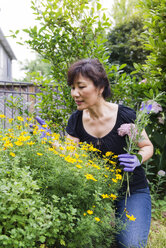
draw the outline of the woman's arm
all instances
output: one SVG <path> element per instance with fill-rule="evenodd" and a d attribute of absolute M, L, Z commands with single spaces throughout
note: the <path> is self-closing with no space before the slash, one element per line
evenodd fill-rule
<path fill-rule="evenodd" d="M 146 161 L 150 158 L 152 157 L 154 149 L 153 150 L 153 145 L 148 137 L 148 136 L 145 130 L 142 133 L 142 138 L 140 142 L 139 141 L 138 145 L 140 149 L 138 153 L 139 154 L 142 156 L 142 163 Z"/>

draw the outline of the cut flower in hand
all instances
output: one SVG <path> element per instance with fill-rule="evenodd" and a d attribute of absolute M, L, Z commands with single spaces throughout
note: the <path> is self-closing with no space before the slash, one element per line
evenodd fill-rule
<path fill-rule="evenodd" d="M 126 199 L 127 201 L 127 195 L 131 196 L 130 195 L 129 181 L 129 177 L 128 172 L 133 172 L 135 168 L 141 165 L 142 161 L 142 157 L 138 152 L 140 148 L 139 149 L 138 144 L 143 138 L 142 133 L 146 126 L 151 122 L 150 119 L 150 115 L 152 114 L 156 114 L 161 111 L 162 111 L 162 108 L 160 104 L 155 101 L 157 99 L 162 95 L 160 93 L 155 99 L 155 100 L 149 100 L 142 102 L 140 109 L 136 114 L 136 118 L 134 122 L 135 123 L 125 123 L 121 125 L 118 129 L 118 135 L 123 136 L 127 135 L 126 136 L 126 144 L 127 144 L 125 148 L 126 152 L 126 154 L 121 154 L 118 156 L 120 163 L 120 165 L 124 166 L 124 170 L 127 177 L 127 182 Z"/>

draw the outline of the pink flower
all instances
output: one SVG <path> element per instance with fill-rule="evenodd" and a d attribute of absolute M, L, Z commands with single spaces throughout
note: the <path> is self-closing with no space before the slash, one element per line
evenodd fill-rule
<path fill-rule="evenodd" d="M 160 104 L 155 101 L 151 100 L 148 100 L 146 104 L 148 105 L 152 104 L 151 112 L 153 112 L 157 114 L 158 112 L 162 111 L 162 108 Z"/>
<path fill-rule="evenodd" d="M 135 124 L 131 123 L 125 123 L 127 124 L 123 124 L 119 127 L 121 128 L 118 128 L 118 135 L 122 136 L 127 135 L 130 137 L 131 137 L 135 138 L 137 134 L 137 130 L 136 129 Z"/>

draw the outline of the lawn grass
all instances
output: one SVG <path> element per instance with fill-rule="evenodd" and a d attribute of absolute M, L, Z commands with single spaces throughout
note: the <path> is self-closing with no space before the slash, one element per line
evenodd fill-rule
<path fill-rule="evenodd" d="M 165 217 L 165 220 L 160 220 L 152 219 L 150 232 L 148 240 L 147 248 L 166 248 L 166 224 L 165 226 L 166 221 L 166 216 L 163 216 L 164 219 Z"/>

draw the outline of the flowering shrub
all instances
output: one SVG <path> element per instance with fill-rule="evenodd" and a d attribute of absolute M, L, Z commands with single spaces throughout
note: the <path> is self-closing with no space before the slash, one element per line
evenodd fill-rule
<path fill-rule="evenodd" d="M 91 146 L 83 143 L 78 147 L 70 140 L 63 141 L 59 139 L 59 135 L 47 133 L 48 138 L 39 139 L 42 131 L 36 124 L 30 134 L 29 129 L 29 124 L 33 121 L 28 117 L 26 121 L 23 117 L 18 116 L 15 120 L 8 118 L 8 129 L 0 128 L 0 200 L 0 246 L 10 248 L 17 247 L 59 247 L 78 248 L 91 247 L 110 247 L 113 240 L 113 235 L 119 226 L 115 225 L 114 214 L 114 201 L 121 183 L 122 176 L 120 170 L 116 168 L 117 157 L 111 152 L 107 152 L 102 159 L 99 155 L 100 151 Z M 58 141 L 60 145 L 58 149 L 51 144 Z M 6 117 L 1 115 L 1 122 Z"/>

